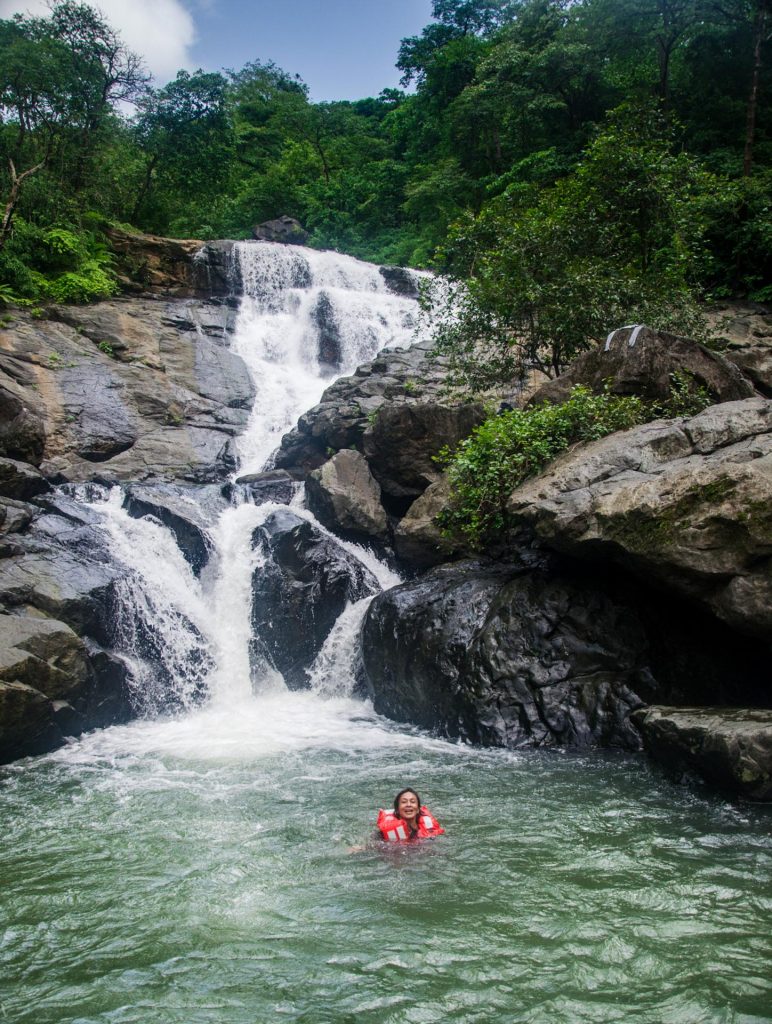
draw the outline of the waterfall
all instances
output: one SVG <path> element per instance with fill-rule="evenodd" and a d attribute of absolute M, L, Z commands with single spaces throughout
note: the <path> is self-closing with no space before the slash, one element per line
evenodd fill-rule
<path fill-rule="evenodd" d="M 283 507 L 270 502 L 257 506 L 244 501 L 227 508 L 206 528 L 212 556 L 200 579 L 195 576 L 169 529 L 150 516 L 134 519 L 125 511 L 120 487 L 91 497 L 90 506 L 100 514 L 114 558 L 128 570 L 120 586 L 116 641 L 129 663 L 138 709 L 150 716 L 168 708 L 190 710 L 206 695 L 210 707 L 221 714 L 245 705 L 255 695 L 278 697 L 286 688 L 283 679 L 262 652 L 261 637 L 253 635 L 251 612 L 253 575 L 264 567 L 266 554 L 253 535 L 272 513 Z M 243 359 L 254 381 L 255 401 L 246 429 L 238 441 L 239 474 L 265 470 L 282 436 L 308 408 L 318 402 L 326 386 L 339 375 L 348 374 L 387 345 L 409 345 L 413 338 L 418 303 L 389 291 L 378 268 L 345 256 L 279 244 L 246 242 L 235 245 L 234 258 L 244 290 L 230 348 Z M 353 692 L 359 630 L 372 596 L 351 603 L 344 609 L 307 674 L 310 688 L 317 697 L 347 697 Z M 333 537 L 336 545 L 367 568 L 382 589 L 396 585 L 400 578 L 365 547 Z M 332 536 L 304 506 L 302 487 L 292 504 L 292 511 L 328 538 Z"/>
<path fill-rule="evenodd" d="M 241 474 L 263 470 L 282 435 L 294 425 L 300 415 L 317 403 L 325 387 L 338 376 L 349 374 L 387 345 L 410 345 L 417 320 L 417 302 L 391 293 L 377 267 L 331 252 L 317 252 L 300 247 L 263 242 L 240 242 L 234 247 L 244 292 L 230 348 L 246 362 L 256 389 L 256 399 L 248 424 L 237 445 Z"/>

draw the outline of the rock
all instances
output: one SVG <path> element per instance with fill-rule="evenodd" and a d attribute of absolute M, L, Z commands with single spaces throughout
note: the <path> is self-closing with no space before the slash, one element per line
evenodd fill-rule
<path fill-rule="evenodd" d="M 380 485 L 383 493 L 383 503 L 387 511 L 402 516 L 428 486 L 440 478 L 440 470 L 435 459 L 445 446 L 453 448 L 488 417 L 482 402 L 449 403 L 416 401 L 408 403 L 382 405 L 363 436 L 363 451 L 373 475 Z"/>
<path fill-rule="evenodd" d="M 692 418 L 652 422 L 572 450 L 554 462 L 545 472 L 514 490 L 508 507 L 515 525 L 528 525 L 549 547 L 578 557 L 614 560 L 644 579 L 663 584 L 703 604 L 734 628 L 769 642 L 772 638 L 772 402 L 758 398 L 715 406 Z"/>
<path fill-rule="evenodd" d="M 407 268 L 395 266 L 380 266 L 379 271 L 389 289 L 396 294 L 417 300 L 420 296 L 419 282 L 420 278 L 416 273 Z"/>
<path fill-rule="evenodd" d="M 643 327 L 635 338 L 634 345 L 630 347 L 635 328 L 622 328 L 613 333 L 610 341 L 578 357 L 561 376 L 543 385 L 530 399 L 529 406 L 547 402 L 558 404 L 564 402 L 575 385 L 584 384 L 599 394 L 608 383 L 612 394 L 639 395 L 647 399 L 666 400 L 670 394 L 673 373 L 684 372 L 709 391 L 714 401 L 719 403 L 753 397 L 754 389 L 735 366 L 718 353 L 689 339 Z"/>
<path fill-rule="evenodd" d="M 226 504 L 219 487 L 186 488 L 169 484 L 157 484 L 152 486 L 130 485 L 126 490 L 124 506 L 132 518 L 141 518 L 149 515 L 158 520 L 173 533 L 179 547 L 195 573 L 199 575 L 208 562 L 211 546 L 207 528 L 225 508 Z"/>
<path fill-rule="evenodd" d="M 53 704 L 41 693 L 29 685 L 14 681 L 0 683 L 0 765 L 24 756 L 44 753 L 57 748 L 64 742 L 64 736 L 55 721 Z"/>
<path fill-rule="evenodd" d="M 313 663 L 337 619 L 348 603 L 357 601 L 378 590 L 377 581 L 361 563 L 307 521 L 286 509 L 271 514 L 255 532 L 254 543 L 261 545 L 267 562 L 255 570 L 253 577 L 252 627 L 263 648 L 290 688 L 297 689 L 307 685 L 306 671 Z"/>
<path fill-rule="evenodd" d="M 384 507 L 388 513 L 400 516 L 440 473 L 432 458 L 446 444 L 453 445 L 487 417 L 483 404 L 450 399 L 445 392 L 447 361 L 434 355 L 430 342 L 402 350 L 388 350 L 380 353 L 376 359 L 359 367 L 354 375 L 338 379 L 325 391 L 319 404 L 299 419 L 297 428 L 283 437 L 274 465 L 301 477 L 322 465 L 329 457 L 329 450 L 356 449 L 363 453 L 373 475 L 382 488 Z"/>
<path fill-rule="evenodd" d="M 229 241 L 206 242 L 190 239 L 173 239 L 133 232 L 110 226 L 106 233 L 116 257 L 117 266 L 126 288 L 179 297 L 229 295 L 234 291 L 229 274 L 229 256 L 233 243 Z"/>
<path fill-rule="evenodd" d="M 0 534 L 5 535 L 23 532 L 29 526 L 33 519 L 36 510 L 31 505 L 8 498 L 0 498 Z"/>
<path fill-rule="evenodd" d="M 399 560 L 412 567 L 423 569 L 449 560 L 463 552 L 463 546 L 443 536 L 436 522 L 436 518 L 447 505 L 449 498 L 449 486 L 447 478 L 444 474 L 434 483 L 413 503 L 394 529 L 394 549 Z"/>
<path fill-rule="evenodd" d="M 460 563 L 431 570 L 419 579 L 377 595 L 368 610 L 363 629 L 364 682 L 379 713 L 468 740 L 496 746 L 561 745 L 579 749 L 599 745 L 638 749 L 641 740 L 629 722 L 630 711 L 642 705 L 655 688 L 647 662 L 647 638 L 635 613 L 589 585 L 515 566 Z"/>
<path fill-rule="evenodd" d="M 24 391 L 5 370 L 4 366 L 0 362 L 0 454 L 11 459 L 38 465 L 42 459 L 45 442 L 45 430 L 42 418 L 24 404 L 27 397 Z"/>
<path fill-rule="evenodd" d="M 309 475 L 306 482 L 306 496 L 308 505 L 322 524 L 344 536 L 354 539 L 372 539 L 385 540 L 388 535 L 388 523 L 386 514 L 380 501 L 382 491 L 370 472 L 367 462 L 359 452 L 349 449 L 338 451 L 324 466 Z"/>
<path fill-rule="evenodd" d="M 123 299 L 83 306 L 55 307 L 50 313 L 55 319 L 37 320 L 21 312 L 2 333 L 0 355 L 0 392 L 5 384 L 15 403 L 12 424 L 38 423 L 36 447 L 16 442 L 2 454 L 36 464 L 48 478 L 78 482 L 101 478 L 116 482 L 180 479 L 198 483 L 222 480 L 234 466 L 232 442 L 246 424 L 254 393 L 249 374 L 241 359 L 226 348 L 230 312 L 226 305 L 189 300 Z"/>
<path fill-rule="evenodd" d="M 93 526 L 78 526 L 56 515 L 43 514 L 36 519 L 33 529 L 17 538 L 18 551 L 0 561 L 0 603 L 8 609 L 20 612 L 32 609 L 65 623 L 80 636 L 87 635 L 107 647 L 111 646 L 114 615 L 115 587 L 125 571 L 112 562 L 102 532 Z"/>
<path fill-rule="evenodd" d="M 261 223 L 255 226 L 252 231 L 253 238 L 259 241 L 277 242 L 286 244 L 303 245 L 307 241 L 309 236 L 300 223 L 295 219 L 285 215 L 279 218 Z"/>
<path fill-rule="evenodd" d="M 0 615 L 0 680 L 8 682 L 17 681 L 33 687 L 51 700 L 71 701 L 83 695 L 90 680 L 89 666 L 84 645 L 75 632 L 62 622 L 42 617 L 23 615 Z"/>
<path fill-rule="evenodd" d="M 311 315 L 318 328 L 319 345 L 318 360 L 324 366 L 334 369 L 340 365 L 341 357 L 341 346 L 340 329 L 335 314 L 334 308 L 328 293 L 321 291 Z"/>
<path fill-rule="evenodd" d="M 46 480 L 34 467 L 27 463 L 5 458 L 0 458 L 0 495 L 14 499 L 27 500 L 45 492 L 51 488 Z"/>
<path fill-rule="evenodd" d="M 709 318 L 720 335 L 720 342 L 725 346 L 722 351 L 726 359 L 735 364 L 752 383 L 758 392 L 768 398 L 772 398 L 772 308 L 758 303 L 738 303 L 734 302 L 711 310 Z"/>
<path fill-rule="evenodd" d="M 254 504 L 260 504 L 270 501 L 282 504 L 289 504 L 295 495 L 297 488 L 297 483 L 286 470 L 270 470 L 259 473 L 247 474 L 236 478 L 235 485 L 242 488 L 247 493 Z M 225 485 L 225 495 L 229 500 L 233 491 L 232 485 Z"/>
<path fill-rule="evenodd" d="M 742 709 L 719 707 L 670 707 L 654 706 L 634 712 L 633 720 L 642 733 L 644 746 L 649 755 L 674 773 L 695 773 L 711 784 L 730 794 L 758 801 L 772 801 L 772 709 Z"/>

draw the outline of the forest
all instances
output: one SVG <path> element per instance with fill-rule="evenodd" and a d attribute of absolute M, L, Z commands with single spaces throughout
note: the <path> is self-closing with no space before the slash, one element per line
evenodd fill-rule
<path fill-rule="evenodd" d="M 481 387 L 513 372 L 512 336 L 529 358 L 553 373 L 609 323 L 640 320 L 701 335 L 700 303 L 721 297 L 772 300 L 772 92 L 769 86 L 770 0 L 433 0 L 433 19 L 418 36 L 404 39 L 395 57 L 404 88 L 352 102 L 311 102 L 306 84 L 262 55 L 238 70 L 180 72 L 165 86 L 152 84 L 140 60 L 94 8 L 68 0 L 59 0 L 47 17 L 18 16 L 0 22 L 0 298 L 6 302 L 88 302 L 118 290 L 104 228 L 111 224 L 174 237 L 247 238 L 253 225 L 285 213 L 303 222 L 313 245 L 377 262 L 437 269 L 463 284 L 462 312 L 446 318 L 436 309 L 438 337 L 475 358 L 459 359 L 469 384 Z M 472 349 L 486 338 L 486 359 Z"/>

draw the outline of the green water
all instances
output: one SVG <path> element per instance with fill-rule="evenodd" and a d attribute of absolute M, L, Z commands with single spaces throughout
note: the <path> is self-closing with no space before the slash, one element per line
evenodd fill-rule
<path fill-rule="evenodd" d="M 446 744 L 388 726 L 354 701 L 324 701 L 310 695 L 277 695 L 234 709 L 105 731 L 61 752 L 0 769 L 0 904 L 0 1020 L 21 1024 L 258 1024 L 275 1021 L 399 1024 L 403 1022 L 751 1022 L 772 1020 L 772 816 L 769 810 L 737 805 L 667 782 L 639 757 L 488 752 Z M 366 840 L 378 808 L 405 784 L 414 785 L 446 828 L 448 836 L 418 848 L 347 850 Z"/>

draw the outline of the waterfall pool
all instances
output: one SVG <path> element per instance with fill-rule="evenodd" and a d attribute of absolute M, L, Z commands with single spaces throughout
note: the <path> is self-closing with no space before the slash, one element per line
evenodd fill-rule
<path fill-rule="evenodd" d="M 441 1024 L 746 1024 L 772 1020 L 772 809 L 726 804 L 721 798 L 670 784 L 635 755 L 487 751 L 441 741 L 377 717 L 368 705 L 351 697 L 359 628 L 369 597 L 343 610 L 308 673 L 311 691 L 289 693 L 277 673 L 258 673 L 250 656 L 252 581 L 265 562 L 253 535 L 274 506 L 232 505 L 210 524 L 211 559 L 196 578 L 171 532 L 151 517 L 131 518 L 117 487 L 90 505 L 102 518 L 112 560 L 124 566 L 113 638 L 131 673 L 140 721 L 84 736 L 53 754 L 0 767 L 0 1023 L 19 1024 Z M 343 256 L 263 243 L 240 243 L 236 250 L 244 293 L 231 346 L 252 372 L 257 401 L 238 448 L 241 473 L 263 469 L 281 437 L 338 373 L 350 373 L 386 345 L 407 345 L 412 340 L 415 301 L 390 294 L 378 269 Z M 352 854 L 373 832 L 377 810 L 406 785 L 414 786 L 448 831 L 435 842 L 405 849 L 377 843 Z M 342 544 L 385 589 L 399 581 L 394 573 L 356 545 Z M 320 357 L 335 343 L 335 370 Z M 163 716 L 172 696 L 180 716 Z M 297 501 L 297 516 L 314 519 Z"/>
<path fill-rule="evenodd" d="M 769 808 L 738 806 L 665 781 L 639 757 L 480 750 L 440 741 L 383 721 L 360 701 L 277 690 L 236 705 L 210 707 L 181 717 L 142 721 L 84 737 L 61 751 L 0 769 L 1 887 L 0 1020 L 23 1024 L 259 1024 L 270 1021 L 400 1024 L 407 1022 L 759 1022 L 772 1020 L 772 815 Z M 405 784 L 413 784 L 447 829 L 447 836 L 417 848 L 371 848 L 351 854 L 372 832 L 376 809 Z"/>

